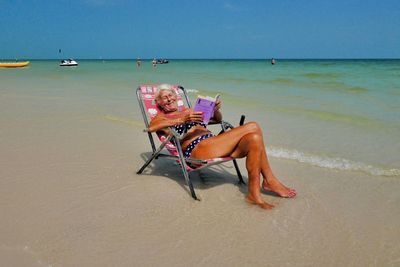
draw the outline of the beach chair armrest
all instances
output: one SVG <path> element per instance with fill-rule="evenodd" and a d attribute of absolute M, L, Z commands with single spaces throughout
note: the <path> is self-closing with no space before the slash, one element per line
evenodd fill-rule
<path fill-rule="evenodd" d="M 228 130 L 235 128 L 232 124 L 226 121 L 222 120 L 220 123 L 222 129 L 219 134 L 220 134 L 227 131 Z M 244 124 L 245 116 L 243 115 L 242 114 L 240 120 L 239 125 L 243 125 Z"/>
<path fill-rule="evenodd" d="M 207 124 L 210 125 L 216 125 L 221 123 L 223 121 L 221 120 L 222 121 L 217 121 L 213 119 L 210 119 L 209 123 Z"/>
<path fill-rule="evenodd" d="M 169 127 L 167 127 L 167 128 L 170 133 L 169 135 L 164 135 L 167 137 L 171 135 L 174 136 L 180 140 L 181 139 L 186 135 L 181 135 L 174 130 L 173 128 Z M 150 128 L 146 128 L 142 130 L 144 131 L 142 132 L 151 133 L 149 129 Z"/>
<path fill-rule="evenodd" d="M 234 127 L 232 124 L 226 121 L 223 121 L 222 119 L 221 124 L 222 129 L 226 130 L 225 131 L 229 129 L 233 129 Z"/>
<path fill-rule="evenodd" d="M 179 140 L 183 139 L 186 135 L 186 134 L 181 135 L 175 130 L 171 127 L 166 128 L 169 130 L 170 134 L 171 135 L 178 139 Z"/>
<path fill-rule="evenodd" d="M 191 158 L 187 158 L 186 161 L 194 164 L 206 164 L 209 162 L 206 160 L 197 159 Z"/>
<path fill-rule="evenodd" d="M 176 130 L 171 127 L 167 127 L 168 130 L 170 134 L 167 136 L 171 136 L 171 138 L 173 138 L 177 139 L 177 141 L 184 139 L 187 134 L 187 133 L 180 135 Z M 226 121 L 222 120 L 221 121 L 221 122 L 214 124 L 220 124 L 222 129 L 220 133 L 225 132 L 230 129 L 232 129 L 235 127 L 230 123 Z M 242 125 L 244 120 L 244 116 L 242 114 L 240 125 Z M 149 132 L 149 130 L 147 129 L 142 130 L 145 132 Z"/>

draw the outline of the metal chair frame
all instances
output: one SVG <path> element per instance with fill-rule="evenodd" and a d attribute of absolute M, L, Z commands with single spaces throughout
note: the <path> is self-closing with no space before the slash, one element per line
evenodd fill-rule
<path fill-rule="evenodd" d="M 147 133 L 152 150 L 152 154 L 144 164 L 137 172 L 137 174 L 141 174 L 152 161 L 161 157 L 166 157 L 174 159 L 178 161 L 186 182 L 189 188 L 192 197 L 196 200 L 200 200 L 197 196 L 190 178 L 189 172 L 196 171 L 203 168 L 228 161 L 228 160 L 220 161 L 214 163 L 210 163 L 206 160 L 202 160 L 191 158 L 185 159 L 183 151 L 180 142 L 186 135 L 179 135 L 175 130 L 170 127 L 168 128 L 170 133 L 157 149 L 156 147 L 153 134 L 147 130 L 149 127 L 149 121 L 147 109 L 145 105 L 141 90 L 141 86 L 139 86 L 136 91 L 137 97 L 144 121 L 146 129 L 143 131 Z M 171 142 L 175 145 L 178 155 L 166 154 L 162 152 L 168 142 Z M 182 92 L 181 96 L 186 103 L 186 106 L 190 108 L 192 107 L 186 91 L 182 86 L 177 86 L 178 90 Z M 239 168 L 236 159 L 230 158 L 229 160 L 232 160 L 239 179 L 239 184 L 245 184 Z M 230 129 L 235 128 L 231 124 L 225 121 L 218 122 L 221 126 L 220 134 Z M 202 167 L 194 169 L 188 167 L 187 162 L 203 165 Z M 244 117 L 243 115 L 239 124 L 242 125 L 244 121 Z"/>

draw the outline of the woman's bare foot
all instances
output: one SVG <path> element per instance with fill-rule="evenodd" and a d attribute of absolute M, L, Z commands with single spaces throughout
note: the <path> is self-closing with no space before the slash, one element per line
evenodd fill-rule
<path fill-rule="evenodd" d="M 268 182 L 264 179 L 262 184 L 262 188 L 267 191 L 271 191 L 275 193 L 281 197 L 286 198 L 292 198 L 296 196 L 297 194 L 296 190 L 285 186 L 281 183 L 275 178 L 276 179 L 269 179 L 273 181 L 268 181 Z"/>
<path fill-rule="evenodd" d="M 255 198 L 250 195 L 249 194 L 246 198 L 246 202 L 251 203 L 249 204 L 257 205 L 264 209 L 271 209 L 275 206 L 270 204 L 269 204 L 261 199 L 262 200 L 256 200 L 256 198 Z"/>

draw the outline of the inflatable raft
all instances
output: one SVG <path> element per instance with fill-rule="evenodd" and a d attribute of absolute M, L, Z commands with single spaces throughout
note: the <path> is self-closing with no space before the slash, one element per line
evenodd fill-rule
<path fill-rule="evenodd" d="M 30 62 L 29 61 L 25 61 L 23 62 L 0 62 L 0 67 L 9 68 L 16 68 L 23 67 L 27 66 Z"/>

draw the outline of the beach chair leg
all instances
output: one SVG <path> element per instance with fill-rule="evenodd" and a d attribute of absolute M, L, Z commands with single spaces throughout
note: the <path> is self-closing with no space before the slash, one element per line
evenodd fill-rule
<path fill-rule="evenodd" d="M 179 155 L 180 161 L 181 170 L 182 170 L 186 183 L 189 187 L 191 195 L 195 200 L 200 200 L 196 195 L 193 185 L 190 179 L 189 174 L 187 170 L 187 165 L 179 140 L 178 141 L 176 137 L 175 139 L 176 147 Z"/>
<path fill-rule="evenodd" d="M 137 174 L 141 174 L 144 170 L 151 162 L 152 160 L 156 158 L 157 159 L 160 153 L 165 146 L 170 140 L 173 137 L 171 136 L 170 136 L 166 138 L 166 139 L 160 146 L 156 151 L 154 151 L 152 155 L 140 169 L 141 170 L 137 171 Z"/>
<path fill-rule="evenodd" d="M 239 184 L 243 184 L 246 185 L 246 183 L 244 181 L 239 168 L 237 163 L 236 159 L 233 160 L 234 166 L 235 167 L 239 180 Z"/>
<path fill-rule="evenodd" d="M 186 166 L 182 166 L 184 165 L 182 163 L 181 168 L 186 182 L 189 187 L 191 195 L 195 200 L 200 200 L 197 196 L 194 189 L 193 185 L 190 179 L 189 174 L 186 169 Z"/>
<path fill-rule="evenodd" d="M 137 174 L 141 174 L 144 170 L 152 161 L 154 159 L 158 156 L 158 152 L 157 154 L 153 153 L 153 154 L 145 163 L 137 172 Z"/>

